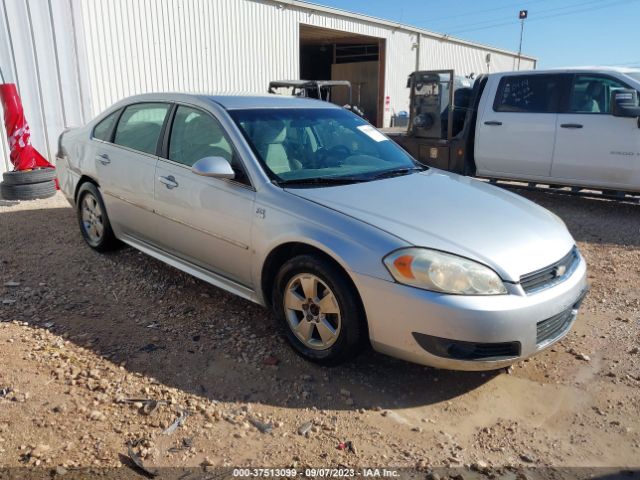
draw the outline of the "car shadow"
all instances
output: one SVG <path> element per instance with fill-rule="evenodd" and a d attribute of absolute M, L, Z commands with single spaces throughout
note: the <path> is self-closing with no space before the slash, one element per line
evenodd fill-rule
<path fill-rule="evenodd" d="M 0 211 L 0 227 L 4 248 L 0 254 L 0 288 L 4 288 L 3 297 L 12 299 L 16 303 L 0 306 L 0 320 L 24 321 L 37 328 L 46 328 L 78 345 L 89 349 L 132 372 L 155 378 L 160 383 L 213 400 L 251 402 L 294 408 L 347 409 L 370 408 L 399 408 L 428 405 L 448 400 L 481 386 L 496 374 L 437 370 L 404 362 L 368 350 L 351 362 L 331 369 L 307 362 L 292 352 L 270 312 L 259 306 L 223 291 L 127 247 L 108 254 L 96 253 L 85 245 L 78 230 L 73 210 L 68 207 L 38 210 Z M 18 287 L 1 287 L 9 281 L 21 283 Z"/>

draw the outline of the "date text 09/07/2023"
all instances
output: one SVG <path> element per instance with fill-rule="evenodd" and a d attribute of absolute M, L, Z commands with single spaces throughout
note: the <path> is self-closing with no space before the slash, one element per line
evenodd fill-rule
<path fill-rule="evenodd" d="M 240 478 L 294 478 L 298 477 L 315 478 L 346 478 L 357 477 L 374 478 L 378 477 L 387 478 L 392 478 L 399 477 L 399 473 L 397 470 L 384 468 L 366 468 L 359 470 L 348 468 L 307 468 L 303 471 L 292 468 L 239 468 L 233 470 L 233 477 Z"/>

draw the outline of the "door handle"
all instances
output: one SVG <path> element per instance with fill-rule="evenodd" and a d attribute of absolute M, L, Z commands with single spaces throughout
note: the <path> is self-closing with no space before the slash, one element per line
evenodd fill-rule
<path fill-rule="evenodd" d="M 485 125 L 494 126 L 501 126 L 502 124 L 502 122 L 498 121 L 485 121 L 484 123 Z"/>
<path fill-rule="evenodd" d="M 172 189 L 178 187 L 179 185 L 176 181 L 174 177 L 170 175 L 166 177 L 162 176 L 159 177 L 159 181 L 165 185 L 167 189 Z"/>
<path fill-rule="evenodd" d="M 104 153 L 102 154 L 100 154 L 96 157 L 98 161 L 104 165 L 111 163 L 111 161 L 108 154 Z"/>
<path fill-rule="evenodd" d="M 583 125 L 581 124 L 577 124 L 569 123 L 567 124 L 560 124 L 561 128 L 575 129 L 579 129 L 583 128 Z"/>

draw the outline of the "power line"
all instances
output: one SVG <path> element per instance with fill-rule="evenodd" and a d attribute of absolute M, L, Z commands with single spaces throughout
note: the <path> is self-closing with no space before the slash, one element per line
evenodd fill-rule
<path fill-rule="evenodd" d="M 523 1 L 511 2 L 502 6 L 497 7 L 488 9 L 484 9 L 452 15 L 441 17 L 432 18 L 428 19 L 414 20 L 415 23 L 434 22 L 438 22 L 444 20 L 479 14 L 501 10 L 503 10 L 506 8 L 526 4 L 525 6 L 535 3 L 546 2 L 550 0 L 525 0 Z"/>
<path fill-rule="evenodd" d="M 636 2 L 640 0 L 623 0 L 603 5 L 596 6 L 586 9 L 578 9 L 573 11 L 542 16 L 529 19 L 528 22 L 540 21 L 545 19 L 556 18 L 568 15 L 573 15 L 597 10 L 623 4 Z M 481 30 L 508 25 L 514 25 L 518 22 L 512 21 L 508 21 L 480 27 L 456 30 L 449 32 L 449 34 L 454 34 L 473 31 Z"/>
<path fill-rule="evenodd" d="M 540 10 L 532 12 L 536 17 L 553 12 L 556 12 L 569 9 L 576 7 L 583 7 L 595 4 L 602 4 L 602 0 L 590 0 L 588 1 L 575 3 L 563 6 Z M 512 23 L 513 15 L 503 16 L 471 23 L 458 24 L 451 28 L 458 30 L 470 27 L 482 26 L 488 24 L 492 25 L 498 22 Z M 574 10 L 566 13 L 573 13 L 576 11 Z"/>

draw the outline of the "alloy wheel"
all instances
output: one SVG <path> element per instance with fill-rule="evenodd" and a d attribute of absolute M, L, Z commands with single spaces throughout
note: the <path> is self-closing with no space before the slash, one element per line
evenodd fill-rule
<path fill-rule="evenodd" d="M 331 347 L 339 337 L 342 323 L 340 309 L 335 295 L 324 281 L 312 274 L 302 273 L 294 276 L 289 280 L 284 293 L 284 305 L 285 315 L 289 326 L 298 339 L 307 347 L 316 350 L 325 350 Z"/>

